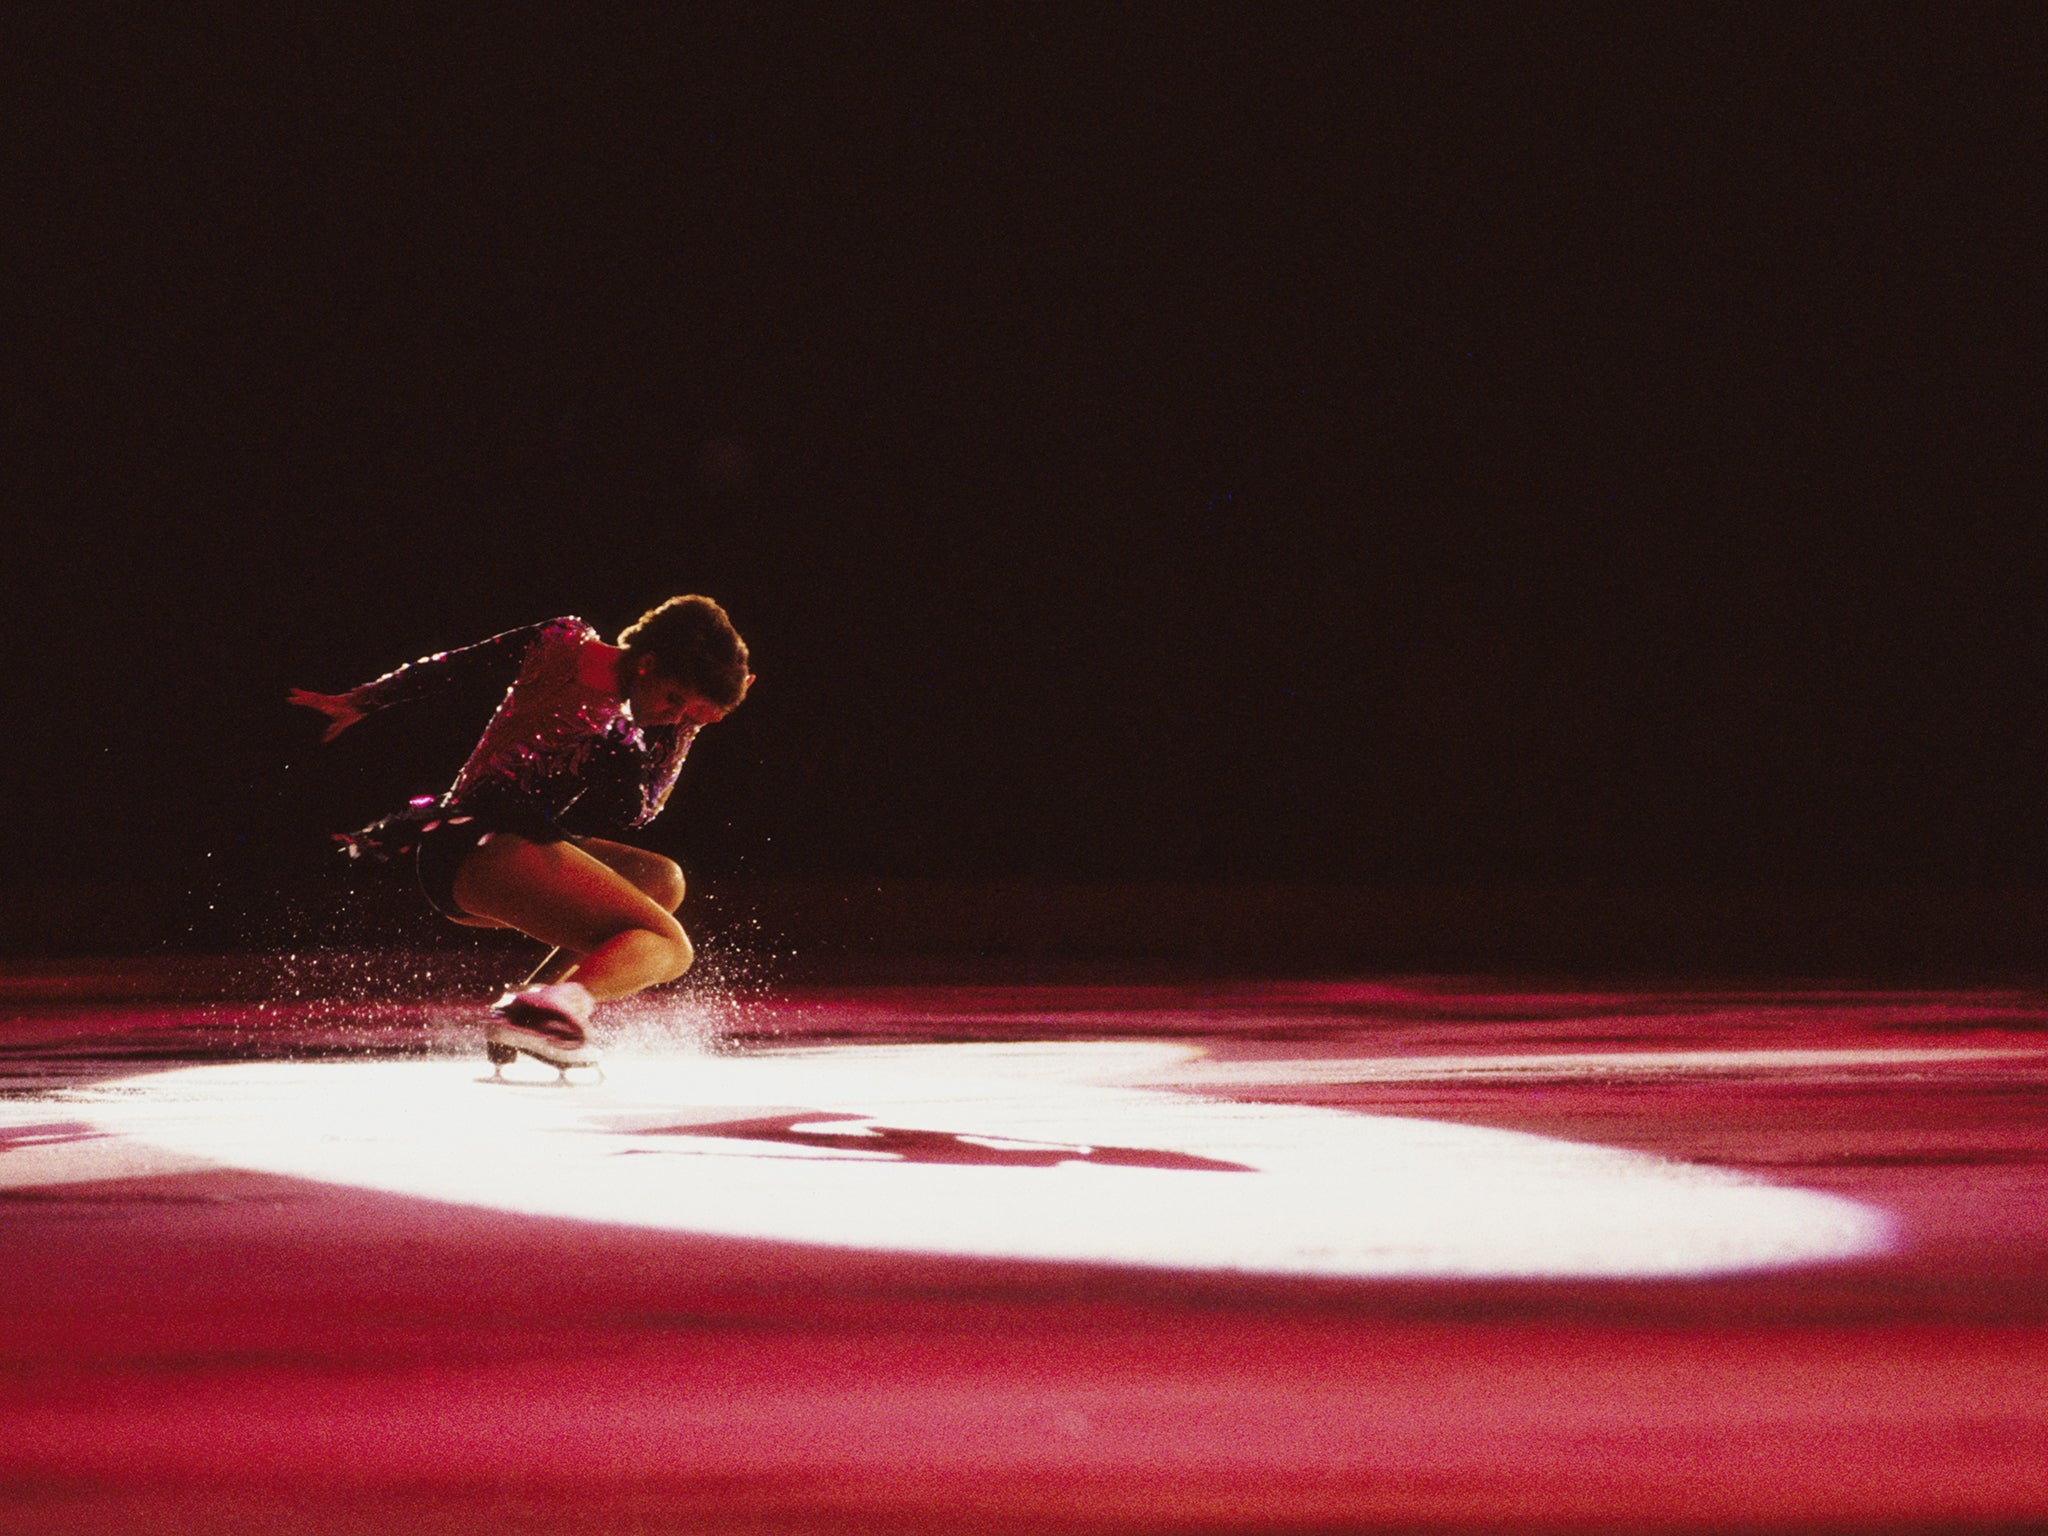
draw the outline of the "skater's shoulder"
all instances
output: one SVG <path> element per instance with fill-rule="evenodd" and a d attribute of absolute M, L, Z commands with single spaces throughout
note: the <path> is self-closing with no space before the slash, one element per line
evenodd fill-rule
<path fill-rule="evenodd" d="M 584 618 L 574 615 L 561 615 L 532 626 L 537 637 L 542 643 L 557 644 L 566 642 L 581 645 L 593 639 L 601 638 L 599 631 Z"/>
<path fill-rule="evenodd" d="M 579 644 L 598 635 L 598 631 L 586 619 L 573 615 L 562 616 L 522 624 L 493 634 L 470 649 L 476 651 L 517 652 L 569 643 Z"/>

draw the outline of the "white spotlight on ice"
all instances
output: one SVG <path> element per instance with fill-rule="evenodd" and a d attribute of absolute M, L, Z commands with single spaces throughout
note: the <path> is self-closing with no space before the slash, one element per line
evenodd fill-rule
<path fill-rule="evenodd" d="M 1842 1259 L 1883 1249 L 1888 1226 L 1880 1213 L 1851 1201 L 1631 1152 L 1494 1129 L 1304 1107 L 1237 1103 L 1116 1083 L 1171 1076 L 1195 1054 L 1184 1046 L 1146 1043 L 1053 1043 L 1006 1047 L 931 1045 L 617 1061 L 609 1084 L 589 1090 L 495 1085 L 469 1060 L 199 1066 L 129 1080 L 103 1099 L 74 1106 L 97 1129 L 187 1158 L 520 1213 L 869 1250 L 1336 1277 L 1637 1277 L 1699 1275 Z"/>

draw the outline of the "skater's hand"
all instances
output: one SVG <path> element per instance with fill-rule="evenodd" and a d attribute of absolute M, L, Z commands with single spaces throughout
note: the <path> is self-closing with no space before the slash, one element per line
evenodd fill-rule
<path fill-rule="evenodd" d="M 324 742 L 330 742 L 343 731 L 364 717 L 366 712 L 358 706 L 352 694 L 328 695 L 297 688 L 288 691 L 287 700 L 289 704 L 316 710 L 328 716 L 329 722 L 320 739 Z"/>

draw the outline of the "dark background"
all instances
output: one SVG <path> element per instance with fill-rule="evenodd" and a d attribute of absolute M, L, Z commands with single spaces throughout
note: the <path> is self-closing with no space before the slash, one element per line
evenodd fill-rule
<path fill-rule="evenodd" d="M 655 842 L 709 875 L 1354 882 L 2036 883 L 2048 878 L 2042 697 L 2042 12 L 2034 6 L 1277 6 L 768 8 L 212 6 L 17 12 L 11 135 L 28 174 L 13 203 L 8 879 L 272 885 L 327 867 L 325 836 L 447 781 L 492 701 L 382 715 L 324 751 L 284 688 L 340 689 L 422 653 L 569 611 L 612 631 L 672 591 L 717 595 L 752 643 L 761 683 L 745 710 L 704 737 Z"/>

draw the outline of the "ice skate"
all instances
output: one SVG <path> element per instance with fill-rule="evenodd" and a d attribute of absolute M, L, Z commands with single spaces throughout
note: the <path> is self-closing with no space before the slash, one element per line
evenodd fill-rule
<path fill-rule="evenodd" d="M 566 1081 L 570 1068 L 593 1068 L 601 1075 L 600 1054 L 587 1040 L 586 1027 L 594 1001 L 587 989 L 572 981 L 509 991 L 491 1007 L 492 1018 L 486 1029 L 486 1054 L 499 1072 L 521 1052 L 558 1069 Z"/>

